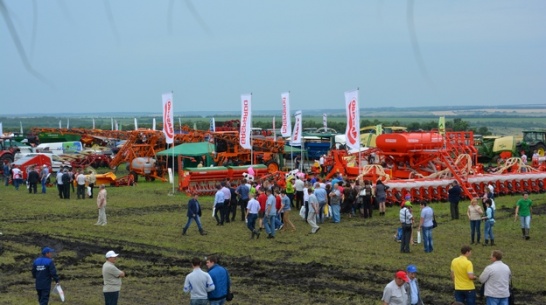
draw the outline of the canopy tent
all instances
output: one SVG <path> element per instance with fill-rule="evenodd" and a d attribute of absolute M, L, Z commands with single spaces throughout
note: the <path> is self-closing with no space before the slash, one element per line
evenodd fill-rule
<path fill-rule="evenodd" d="M 190 158 L 183 158 L 182 163 L 183 168 L 190 167 L 197 167 L 200 161 L 203 161 L 203 166 L 210 166 L 213 162 L 212 154 L 215 150 L 215 145 L 209 142 L 199 142 L 195 143 L 184 143 L 171 148 L 167 149 L 156 154 L 158 156 L 166 156 L 168 157 L 173 155 L 183 157 L 192 157 Z M 200 158 L 192 158 L 194 157 L 202 157 Z"/>
<path fill-rule="evenodd" d="M 204 154 L 209 154 L 215 151 L 215 145 L 209 142 L 198 142 L 196 143 L 184 143 L 173 148 L 170 148 L 157 153 L 157 156 L 172 156 L 174 153 L 174 156 L 182 155 L 183 156 L 193 156 L 191 157 L 206 155 Z"/>

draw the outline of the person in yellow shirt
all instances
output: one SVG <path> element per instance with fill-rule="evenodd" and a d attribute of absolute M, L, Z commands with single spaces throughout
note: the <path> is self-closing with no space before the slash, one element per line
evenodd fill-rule
<path fill-rule="evenodd" d="M 456 301 L 461 302 L 467 305 L 476 305 L 476 294 L 474 282 L 473 282 L 476 278 L 473 271 L 473 265 L 469 258 L 472 252 L 472 248 L 466 245 L 461 248 L 461 255 L 458 257 L 452 260 L 451 267 L 451 278 L 454 283 L 455 291 L 454 295 Z"/>

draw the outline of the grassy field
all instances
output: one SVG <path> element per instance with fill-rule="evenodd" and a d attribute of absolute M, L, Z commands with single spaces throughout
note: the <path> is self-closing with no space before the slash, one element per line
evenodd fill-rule
<path fill-rule="evenodd" d="M 448 304 L 452 299 L 452 284 L 449 277 L 451 260 L 459 255 L 460 246 L 469 242 L 469 224 L 465 217 L 457 221 L 450 221 L 448 203 L 431 203 L 440 226 L 434 230 L 434 252 L 425 255 L 421 244 L 413 246 L 410 254 L 401 254 L 393 236 L 397 227 L 398 208 L 390 207 L 385 218 L 374 215 L 373 219 L 349 218 L 344 215 L 340 224 L 325 223 L 317 235 L 308 235 L 310 228 L 292 211 L 292 218 L 298 228 L 296 232 L 280 232 L 274 240 L 250 240 L 249 232 L 238 215 L 237 221 L 218 227 L 211 217 L 211 198 L 204 197 L 200 200 L 204 208 L 202 220 L 208 235 L 200 236 L 194 223 L 186 236 L 181 236 L 181 228 L 185 223 L 187 197 L 182 194 L 168 195 L 171 185 L 159 182 L 141 182 L 135 187 L 107 188 L 109 199 L 107 208 L 108 226 L 95 226 L 97 215 L 95 200 L 60 200 L 52 187 L 47 194 L 28 194 L 25 189 L 17 191 L 12 187 L 0 186 L 0 232 L 0 269 L 0 304 L 36 304 L 34 282 L 30 273 L 31 265 L 43 246 L 53 247 L 58 251 L 55 260 L 67 300 L 65 304 L 92 305 L 103 303 L 101 267 L 107 250 L 119 251 L 118 267 L 129 275 L 123 281 L 120 304 L 189 304 L 189 296 L 182 293 L 184 277 L 191 271 L 190 259 L 218 253 L 222 263 L 231 273 L 235 298 L 232 304 L 380 304 L 383 288 L 392 278 L 395 271 L 411 264 L 417 264 L 423 297 L 426 304 Z M 506 263 L 511 267 L 518 304 L 546 304 L 544 291 L 545 237 L 546 222 L 544 218 L 546 199 L 545 194 L 532 194 L 536 207 L 532 222 L 531 241 L 522 240 L 518 222 L 513 221 L 513 208 L 519 196 L 505 196 L 497 199 L 497 222 L 494 228 L 496 248 L 503 250 Z M 493 247 L 475 246 L 471 257 L 477 275 L 489 264 L 490 251 Z M 468 202 L 461 202 L 460 210 L 464 216 Z M 53 295 L 51 304 L 61 304 Z"/>

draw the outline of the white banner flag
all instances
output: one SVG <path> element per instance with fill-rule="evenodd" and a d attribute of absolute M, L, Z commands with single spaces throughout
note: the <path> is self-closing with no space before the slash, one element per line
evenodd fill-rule
<path fill-rule="evenodd" d="M 95 123 L 95 119 L 93 117 L 92 122 L 92 129 L 96 129 Z"/>
<path fill-rule="evenodd" d="M 247 149 L 251 149 L 251 135 L 252 123 L 251 100 L 251 94 L 245 94 L 241 96 L 241 109 L 240 132 L 240 144 L 243 148 Z"/>
<path fill-rule="evenodd" d="M 67 127 L 65 128 L 69 129 L 69 118 L 67 118 Z"/>
<path fill-rule="evenodd" d="M 291 141 L 290 140 L 290 145 L 302 146 L 302 111 L 297 111 L 295 114 L 295 123 Z"/>
<path fill-rule="evenodd" d="M 1 121 L 0 124 L 0 136 L 3 136 L 3 126 Z"/>
<path fill-rule="evenodd" d="M 323 113 L 323 126 L 325 133 L 327 130 L 327 114 L 325 113 Z"/>
<path fill-rule="evenodd" d="M 111 130 L 114 130 L 114 121 L 112 117 L 111 120 Z"/>
<path fill-rule="evenodd" d="M 59 120 L 59 129 L 63 128 L 62 127 L 62 120 Z"/>
<path fill-rule="evenodd" d="M 282 137 L 289 137 L 292 135 L 291 126 L 290 106 L 289 99 L 289 93 L 287 92 L 281 94 L 282 108 L 282 120 L 281 131 Z"/>
<path fill-rule="evenodd" d="M 134 118 L 134 129 L 137 130 L 138 130 L 138 127 L 137 118 Z"/>
<path fill-rule="evenodd" d="M 174 140 L 174 134 L 173 111 L 173 95 L 171 91 L 170 93 L 166 93 L 162 95 L 163 109 L 163 131 L 165 135 L 167 144 L 172 144 Z M 154 131 L 155 129 L 155 117 L 154 119 Z"/>
<path fill-rule="evenodd" d="M 346 116 L 347 116 L 346 143 L 347 147 L 351 150 L 360 150 L 360 130 L 359 123 L 360 119 L 358 97 L 358 90 L 351 91 L 345 92 Z"/>
<path fill-rule="evenodd" d="M 215 121 L 214 117 L 210 119 L 210 124 L 209 129 L 211 132 L 215 132 L 216 131 L 215 128 Z"/>
<path fill-rule="evenodd" d="M 155 132 L 156 128 L 156 120 L 157 119 L 153 118 L 152 125 L 152 130 L 154 130 Z"/>

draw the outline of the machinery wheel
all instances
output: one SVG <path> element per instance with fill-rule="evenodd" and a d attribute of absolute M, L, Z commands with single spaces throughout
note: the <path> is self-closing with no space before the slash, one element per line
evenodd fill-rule
<path fill-rule="evenodd" d="M 273 161 L 270 161 L 266 163 L 267 169 L 269 174 L 270 173 L 274 173 L 278 171 L 279 171 L 279 164 L 277 162 Z"/>
<path fill-rule="evenodd" d="M 5 153 L 1 156 L 0 157 L 0 164 L 3 165 L 6 159 L 7 160 L 8 160 L 10 164 L 14 162 L 14 158 L 13 154 L 9 153 Z"/>
<path fill-rule="evenodd" d="M 138 174 L 134 171 L 130 171 L 132 172 L 128 173 L 134 177 L 134 181 L 135 183 L 138 182 Z"/>
<path fill-rule="evenodd" d="M 546 150 L 546 146 L 544 144 L 540 143 L 536 145 L 535 145 L 533 149 L 533 150 L 537 150 L 537 151 L 540 156 L 545 156 Z"/>

